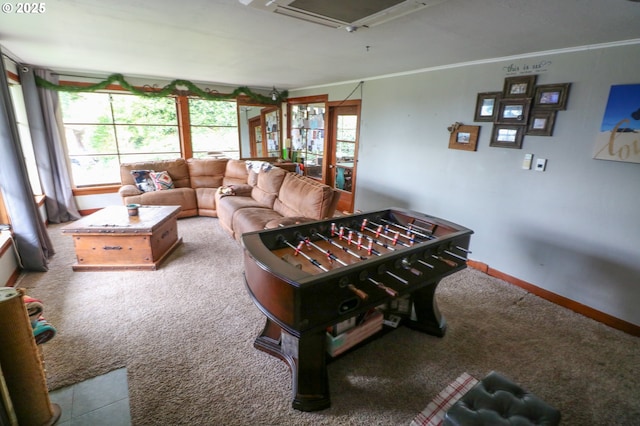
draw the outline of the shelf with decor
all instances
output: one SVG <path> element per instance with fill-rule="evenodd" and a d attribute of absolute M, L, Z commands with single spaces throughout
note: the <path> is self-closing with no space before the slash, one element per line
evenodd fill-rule
<path fill-rule="evenodd" d="M 263 145 L 266 141 L 266 153 L 268 157 L 281 157 L 280 134 L 280 110 L 276 107 L 271 108 L 266 108 L 261 112 L 262 118 L 262 123 L 264 123 L 264 131 L 263 129 L 264 138 Z"/>
<path fill-rule="evenodd" d="M 291 142 L 292 160 L 303 165 L 305 175 L 318 179 L 323 179 L 323 166 L 325 142 L 325 114 L 326 110 L 325 103 L 320 103 L 291 104 L 289 113 L 290 123 L 289 131 Z"/>

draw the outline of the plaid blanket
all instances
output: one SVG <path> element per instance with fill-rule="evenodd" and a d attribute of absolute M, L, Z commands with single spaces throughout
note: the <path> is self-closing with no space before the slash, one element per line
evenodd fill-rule
<path fill-rule="evenodd" d="M 442 424 L 446 411 L 479 381 L 465 372 L 459 376 L 456 380 L 451 383 L 444 389 L 428 404 L 426 408 L 413 419 L 410 426 L 439 426 Z"/>

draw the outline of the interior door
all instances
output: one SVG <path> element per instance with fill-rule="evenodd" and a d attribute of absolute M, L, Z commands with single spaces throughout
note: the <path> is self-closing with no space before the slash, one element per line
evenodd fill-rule
<path fill-rule="evenodd" d="M 340 211 L 353 212 L 357 165 L 358 140 L 359 134 L 360 100 L 338 102 L 336 105 L 329 104 L 329 124 L 330 132 L 327 139 L 327 149 L 329 161 L 326 183 L 337 189 L 341 193 L 337 208 Z"/>
<path fill-rule="evenodd" d="M 263 141 L 261 121 L 259 116 L 248 120 L 249 135 L 250 141 L 250 155 L 254 158 L 259 157 L 263 157 Z"/>
<path fill-rule="evenodd" d="M 327 95 L 293 98 L 288 99 L 288 135 L 290 139 L 292 160 L 299 163 L 304 174 L 323 183 L 327 183 L 327 169 L 328 159 L 325 154 L 327 141 L 327 119 L 326 115 Z"/>

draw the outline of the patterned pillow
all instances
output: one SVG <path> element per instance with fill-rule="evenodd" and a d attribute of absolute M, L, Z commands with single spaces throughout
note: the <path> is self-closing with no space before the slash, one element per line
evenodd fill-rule
<path fill-rule="evenodd" d="M 131 173 L 137 186 L 140 191 L 145 192 L 151 192 L 156 190 L 156 187 L 150 174 L 154 172 L 153 170 L 132 170 Z"/>
<path fill-rule="evenodd" d="M 165 170 L 160 172 L 150 172 L 150 176 L 153 181 L 156 190 L 166 190 L 174 188 L 174 184 L 169 174 Z"/>

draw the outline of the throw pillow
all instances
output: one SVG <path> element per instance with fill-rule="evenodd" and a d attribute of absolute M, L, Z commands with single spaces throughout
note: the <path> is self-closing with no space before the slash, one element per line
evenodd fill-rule
<path fill-rule="evenodd" d="M 150 173 L 155 172 L 152 170 L 132 170 L 131 173 L 137 186 L 140 191 L 145 192 L 151 192 L 156 190 L 156 188 L 152 178 L 150 177 Z"/>
<path fill-rule="evenodd" d="M 174 188 L 174 184 L 169 174 L 165 170 L 160 172 L 150 172 L 150 176 L 153 181 L 156 190 L 166 190 Z"/>

